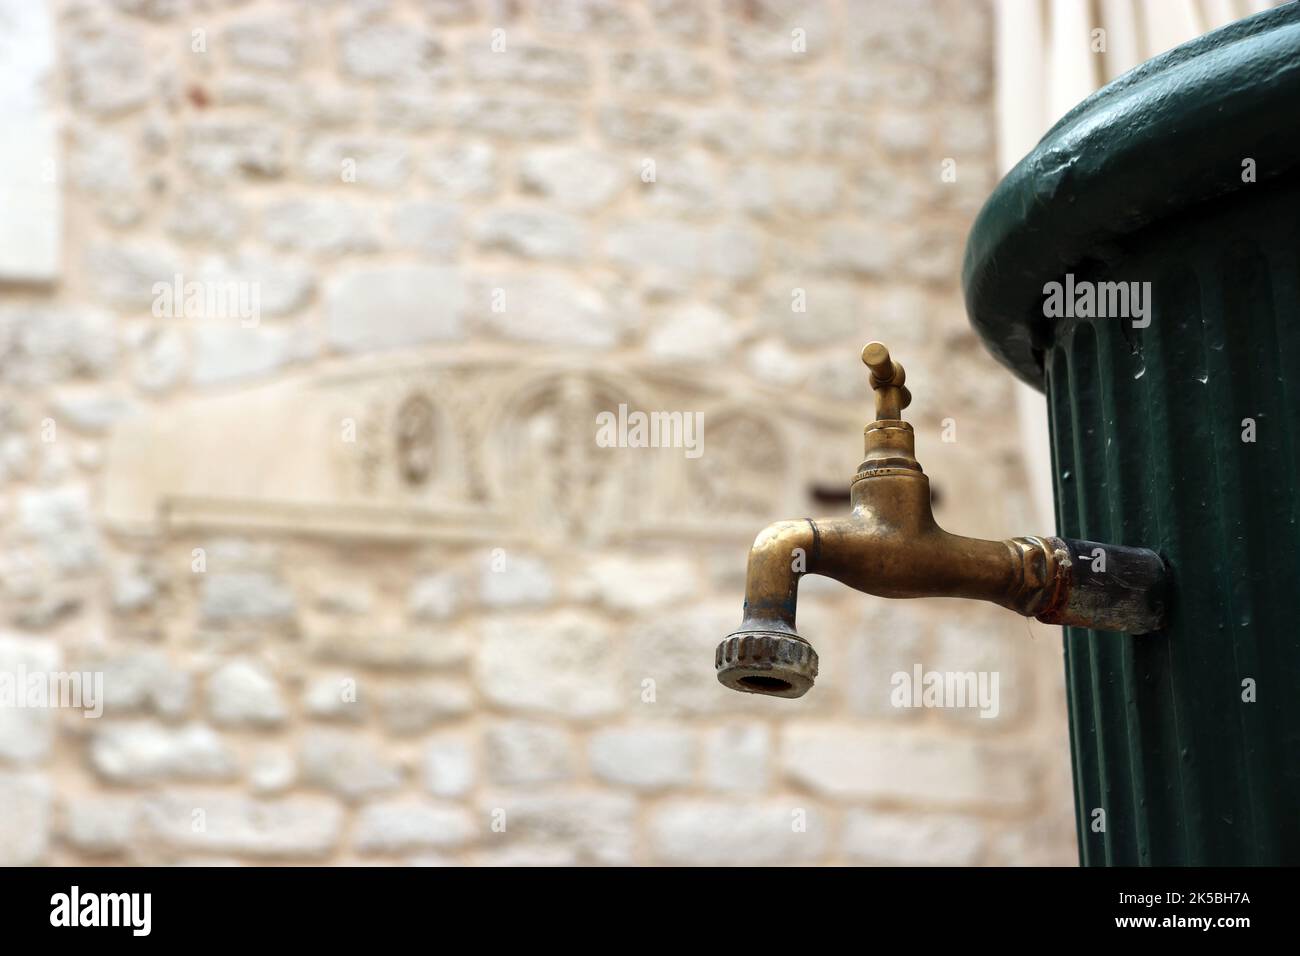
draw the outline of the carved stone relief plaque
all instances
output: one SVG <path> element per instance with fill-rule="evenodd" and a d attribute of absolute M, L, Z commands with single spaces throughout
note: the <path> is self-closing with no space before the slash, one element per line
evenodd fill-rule
<path fill-rule="evenodd" d="M 826 446 L 844 445 L 843 479 L 851 476 L 856 454 L 843 440 L 862 425 L 855 408 L 827 408 L 763 389 L 743 379 L 706 380 L 647 364 L 613 365 L 477 354 L 425 360 L 358 360 L 289 381 L 171 407 L 121 422 L 110 439 L 106 465 L 105 520 L 119 531 L 155 534 L 182 528 L 264 529 L 365 537 L 495 541 L 524 537 L 583 542 L 658 535 L 749 536 L 758 523 L 804 510 L 812 463 L 824 459 Z M 703 415 L 699 453 L 693 458 L 680 447 L 604 447 L 596 441 L 598 415 L 620 408 Z"/>

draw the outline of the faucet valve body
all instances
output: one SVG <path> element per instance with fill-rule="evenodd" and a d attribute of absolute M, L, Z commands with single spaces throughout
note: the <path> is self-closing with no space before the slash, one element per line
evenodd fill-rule
<path fill-rule="evenodd" d="M 876 394 L 876 418 L 864 431 L 865 457 L 851 483 L 852 513 L 845 517 L 778 522 L 760 533 L 750 551 L 743 624 L 719 644 L 714 657 L 719 682 L 738 691 L 796 698 L 810 690 L 818 674 L 818 654 L 795 629 L 798 580 L 804 573 L 830 576 L 859 591 L 884 597 L 962 597 L 988 601 L 1048 623 L 1138 634 L 1159 630 L 1164 625 L 1168 570 L 1162 558 L 1152 550 L 1045 536 L 1027 536 L 993 542 L 946 533 L 934 520 L 928 480 L 916 459 L 913 427 L 899 417 L 912 398 L 904 384 L 905 372 L 882 344 L 872 342 L 861 353 Z"/>

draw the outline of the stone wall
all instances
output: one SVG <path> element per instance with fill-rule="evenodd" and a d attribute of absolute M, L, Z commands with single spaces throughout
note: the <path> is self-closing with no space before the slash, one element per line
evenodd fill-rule
<path fill-rule="evenodd" d="M 885 602 L 806 578 L 799 627 L 821 652 L 823 678 L 798 702 L 734 694 L 714 681 L 711 650 L 739 620 L 747 544 L 769 520 L 844 509 L 871 399 L 857 351 L 869 337 L 885 340 L 908 369 L 920 458 L 935 484 L 938 520 L 956 532 L 997 537 L 1036 531 L 1009 413 L 1010 381 L 979 348 L 965 323 L 957 282 L 964 233 L 992 182 L 990 17 L 983 3 L 644 0 L 203 2 L 194 0 L 61 0 L 51 6 L 58 62 L 48 91 L 61 142 L 50 162 L 64 207 L 59 279 L 0 284 L 0 672 L 103 674 L 104 716 L 89 720 L 74 708 L 0 707 L 0 863 L 216 863 L 1073 863 L 1074 843 L 1058 632 L 993 608 L 941 601 Z M 704 414 L 704 453 L 596 446 L 594 413 L 619 406 Z M 998 674 L 999 713 L 891 707 L 891 675 L 922 668 Z M 257 290 L 259 315 L 159 315 L 157 286 L 179 275 L 200 287 Z"/>

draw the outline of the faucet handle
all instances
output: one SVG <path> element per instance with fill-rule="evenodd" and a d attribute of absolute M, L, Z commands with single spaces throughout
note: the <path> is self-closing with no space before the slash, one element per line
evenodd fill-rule
<path fill-rule="evenodd" d="M 876 420 L 901 420 L 901 410 L 909 406 L 911 399 L 910 391 L 905 387 L 906 374 L 902 365 L 891 358 L 888 348 L 880 341 L 871 341 L 863 349 L 861 355 L 863 363 L 871 370 L 870 383 L 876 394 Z"/>

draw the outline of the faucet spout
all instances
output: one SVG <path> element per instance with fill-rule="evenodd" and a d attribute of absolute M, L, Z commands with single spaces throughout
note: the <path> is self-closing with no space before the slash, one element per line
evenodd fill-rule
<path fill-rule="evenodd" d="M 812 519 L 776 522 L 759 533 L 751 549 L 747 569 L 746 596 L 741 627 L 720 644 L 714 658 L 720 682 L 738 691 L 786 697 L 800 697 L 810 689 L 817 675 L 818 659 L 810 644 L 798 635 L 795 628 L 798 581 L 819 556 L 820 544 L 818 526 Z"/>
<path fill-rule="evenodd" d="M 1166 568 L 1160 556 L 1151 550 L 1040 536 L 1026 536 L 997 541 L 964 537 L 942 530 L 933 517 L 928 479 L 914 457 L 914 435 L 910 425 L 895 416 L 870 422 L 865 433 L 866 456 L 851 484 L 852 511 L 848 516 L 775 522 L 759 533 L 749 553 L 743 623 L 716 648 L 715 665 L 720 682 L 738 691 L 796 698 L 810 690 L 819 671 L 816 651 L 796 630 L 797 584 L 805 573 L 827 576 L 859 591 L 885 598 L 950 597 L 983 600 L 1047 622 L 1142 634 L 1163 626 Z M 877 395 L 877 412 L 898 416 L 911 399 L 903 383 L 904 371 L 877 342 L 863 351 Z"/>

